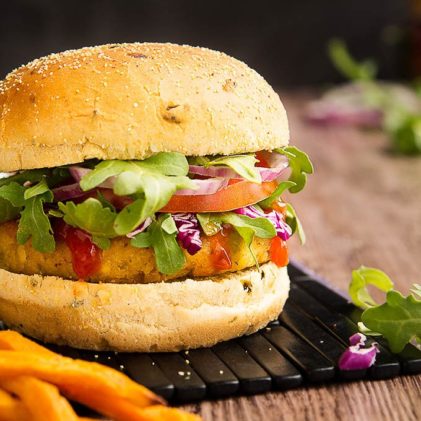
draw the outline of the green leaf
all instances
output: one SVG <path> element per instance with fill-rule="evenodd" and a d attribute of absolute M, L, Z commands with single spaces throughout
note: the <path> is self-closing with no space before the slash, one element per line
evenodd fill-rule
<path fill-rule="evenodd" d="M 286 147 L 275 149 L 276 152 L 286 156 L 289 161 L 289 166 L 291 169 L 291 174 L 288 180 L 296 184 L 288 188 L 291 193 L 296 193 L 302 190 L 306 183 L 307 178 L 307 174 L 312 174 L 314 170 L 311 162 L 307 154 L 302 151 L 296 147 L 292 146 L 286 146 Z"/>
<path fill-rule="evenodd" d="M 109 238 L 94 236 L 92 236 L 92 242 L 96 245 L 103 250 L 109 249 L 111 245 L 111 242 Z"/>
<path fill-rule="evenodd" d="M 135 164 L 130 161 L 109 160 L 103 161 L 96 165 L 94 169 L 84 176 L 80 181 L 80 185 L 83 191 L 87 191 L 92 189 L 96 187 L 102 183 L 107 179 L 128 170 L 132 167 L 134 168 Z"/>
<path fill-rule="evenodd" d="M 0 197 L 0 224 L 17 218 L 19 214 L 21 208 L 15 207 L 13 206 L 11 202 L 7 200 Z"/>
<path fill-rule="evenodd" d="M 158 220 L 152 223 L 147 230 L 150 236 L 150 243 L 154 250 L 157 268 L 162 274 L 171 274 L 180 270 L 185 263 L 185 256 L 181 248 L 176 239 L 177 231 L 172 233 L 167 232 L 168 227 L 172 225 L 168 220 L 169 218 L 175 224 L 170 214 L 164 214 L 159 216 Z"/>
<path fill-rule="evenodd" d="M 173 153 L 161 152 L 145 160 L 136 162 L 137 165 L 143 168 L 151 170 L 156 171 L 164 175 L 171 176 L 182 176 L 188 174 L 188 162 L 186 158 L 183 154 L 177 153 Z"/>
<path fill-rule="evenodd" d="M 302 225 L 297 215 L 295 210 L 292 205 L 288 203 L 286 206 L 287 211 L 286 214 L 286 223 L 290 226 L 292 230 L 292 234 L 297 233 L 301 244 L 304 245 L 306 241 L 306 236 Z"/>
<path fill-rule="evenodd" d="M 202 229 L 207 236 L 211 236 L 217 234 L 222 228 L 222 222 L 220 219 L 214 218 L 216 214 L 206 213 L 197 213 L 196 216 L 202 228 Z"/>
<path fill-rule="evenodd" d="M 149 232 L 141 232 L 131 239 L 131 245 L 138 248 L 146 248 L 151 246 L 151 241 Z"/>
<path fill-rule="evenodd" d="M 363 62 L 359 63 L 352 58 L 343 40 L 337 39 L 332 39 L 328 45 L 328 50 L 330 58 L 338 71 L 351 80 L 371 80 L 375 78 L 377 71 L 377 64 L 371 60 L 367 60 Z"/>
<path fill-rule="evenodd" d="M 203 157 L 199 157 L 191 158 L 191 162 L 200 165 L 207 167 L 214 166 L 227 166 L 234 170 L 238 174 L 249 181 L 257 183 L 261 183 L 261 177 L 260 173 L 258 169 L 255 165 L 258 161 L 253 154 L 245 154 L 243 155 L 239 155 L 223 156 L 216 158 Z"/>
<path fill-rule="evenodd" d="M 352 272 L 352 279 L 349 288 L 349 294 L 354 304 L 362 308 L 366 308 L 377 305 L 377 304 L 370 294 L 367 288 L 368 285 L 373 285 L 382 291 L 387 292 L 393 289 L 393 282 L 384 272 L 378 269 L 361 266 L 360 268 Z"/>
<path fill-rule="evenodd" d="M 229 212 L 225 213 L 215 213 L 197 214 L 198 221 L 206 235 L 215 235 L 221 228 L 222 224 L 229 224 L 233 226 L 248 247 L 256 263 L 258 267 L 258 262 L 251 248 L 251 246 L 254 236 L 261 238 L 272 238 L 276 236 L 276 230 L 272 223 L 267 218 L 251 218 L 247 216 Z"/>
<path fill-rule="evenodd" d="M 52 202 L 53 196 L 52 198 L 52 193 L 49 188 L 45 179 L 44 177 L 40 182 L 33 186 L 26 189 L 24 193 L 24 199 L 27 200 L 38 195 L 41 195 L 47 192 L 49 192 L 48 194 Z"/>
<path fill-rule="evenodd" d="M 282 181 L 277 187 L 273 193 L 267 198 L 260 202 L 259 201 L 259 206 L 264 209 L 268 209 L 272 207 L 273 203 L 278 200 L 285 190 L 287 190 L 291 188 L 297 184 L 291 181 Z"/>
<path fill-rule="evenodd" d="M 17 183 L 21 185 L 26 182 L 30 182 L 33 183 L 41 181 L 44 177 L 47 171 L 46 169 L 38 169 L 34 170 L 23 171 L 18 173 L 10 177 L 6 178 L 0 179 L 0 187 L 9 183 L 13 182 Z"/>
<path fill-rule="evenodd" d="M 11 182 L 7 184 L 0 187 L 0 198 L 8 201 L 13 207 L 20 208 L 24 206 L 25 202 L 24 193 L 25 195 L 25 188 L 16 182 Z"/>
<path fill-rule="evenodd" d="M 196 184 L 186 176 L 188 172 L 188 164 L 186 159 L 183 155 L 175 153 L 161 153 L 142 161 L 104 161 L 100 163 L 89 173 L 82 178 L 81 183 L 82 189 L 87 190 L 94 188 L 110 177 L 115 177 L 113 190 L 115 194 L 122 196 L 133 196 L 135 200 L 118 214 L 114 222 L 115 232 L 119 235 L 125 235 L 131 231 L 166 205 L 178 189 L 196 189 Z"/>
<path fill-rule="evenodd" d="M 29 199 L 25 201 L 25 206 L 21 213 L 17 233 L 17 240 L 19 244 L 24 244 L 31 238 L 33 248 L 43 253 L 53 252 L 55 248 L 55 242 L 50 222 L 48 217 L 45 213 L 43 207 L 44 203 L 52 201 L 52 191 L 47 191 L 40 195 L 33 196 Z"/>
<path fill-rule="evenodd" d="M 395 353 L 401 352 L 407 343 L 414 339 L 421 342 L 421 301 L 416 299 L 412 294 L 405 298 L 398 291 L 390 290 L 387 294 L 385 303 L 381 305 L 365 310 L 362 315 L 362 320 L 365 326 L 371 330 L 382 334 L 388 341 L 391 351 Z"/>
<path fill-rule="evenodd" d="M 98 238 L 113 238 L 117 236 L 117 234 L 114 229 L 114 223 L 117 215 L 114 211 L 107 207 L 104 207 L 98 199 L 93 198 L 89 198 L 78 205 L 70 201 L 64 203 L 60 202 L 58 205 L 60 210 L 64 215 L 64 221 L 68 224 L 74 227 L 79 228 L 91 234 L 99 242 Z M 102 239 L 102 245 L 106 245 Z"/>

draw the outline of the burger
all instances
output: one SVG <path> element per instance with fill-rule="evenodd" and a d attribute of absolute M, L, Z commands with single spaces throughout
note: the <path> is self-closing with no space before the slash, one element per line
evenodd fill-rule
<path fill-rule="evenodd" d="M 286 240 L 301 228 L 292 206 L 281 199 L 284 192 L 296 193 L 302 189 L 313 168 L 305 152 L 288 145 L 289 133 L 286 113 L 279 97 L 262 77 L 244 64 L 222 53 L 196 47 L 154 43 L 132 43 L 83 48 L 43 57 L 11 72 L 0 85 L 0 318 L 7 326 L 43 341 L 86 349 L 147 352 L 169 351 L 206 346 L 256 331 L 278 317 L 288 296 L 289 282 L 287 272 L 288 254 Z"/>

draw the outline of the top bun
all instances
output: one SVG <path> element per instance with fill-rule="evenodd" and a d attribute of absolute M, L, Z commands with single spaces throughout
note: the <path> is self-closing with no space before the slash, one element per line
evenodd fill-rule
<path fill-rule="evenodd" d="M 192 155 L 234 154 L 274 149 L 288 144 L 289 134 L 286 112 L 278 96 L 262 77 L 243 63 L 222 53 L 202 48 L 169 44 L 146 43 L 108 45 L 72 50 L 38 59 L 12 72 L 0 84 L 0 171 L 4 172 L 77 163 L 91 158 L 106 159 L 143 159 L 157 152 L 168 151 Z"/>

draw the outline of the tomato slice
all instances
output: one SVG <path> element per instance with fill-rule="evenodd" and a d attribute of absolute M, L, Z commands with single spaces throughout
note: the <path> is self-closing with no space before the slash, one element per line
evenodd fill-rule
<path fill-rule="evenodd" d="M 237 181 L 211 195 L 201 195 L 173 196 L 166 206 L 159 211 L 172 213 L 183 212 L 201 213 L 206 212 L 225 212 L 254 204 L 264 199 L 273 193 L 277 186 L 277 181 L 263 182 L 259 184 L 247 181 Z"/>
<path fill-rule="evenodd" d="M 278 237 L 274 237 L 271 241 L 270 250 L 270 257 L 271 261 L 275 263 L 279 267 L 283 267 L 287 265 L 289 261 L 288 255 L 288 251 L 287 246 L 285 241 Z"/>

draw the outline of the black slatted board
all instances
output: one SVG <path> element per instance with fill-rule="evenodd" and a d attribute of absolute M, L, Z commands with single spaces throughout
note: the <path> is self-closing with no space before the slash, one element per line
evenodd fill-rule
<path fill-rule="evenodd" d="M 337 360 L 348 344 L 348 338 L 356 332 L 361 311 L 315 275 L 296 263 L 291 263 L 288 268 L 291 280 L 290 297 L 279 319 L 255 334 L 218 344 L 211 348 L 186 351 L 175 353 L 153 353 L 147 354 L 79 351 L 74 349 L 54 346 L 54 350 L 70 357 L 97 361 L 120 370 L 173 403 L 179 403 L 239 395 L 251 395 L 273 390 L 282 390 L 324 382 L 363 379 L 383 379 L 405 374 L 421 373 L 421 351 L 410 344 L 399 354 L 392 354 L 388 349 L 386 341 L 377 338 L 381 351 L 374 366 L 367 370 L 341 372 L 337 367 Z"/>

